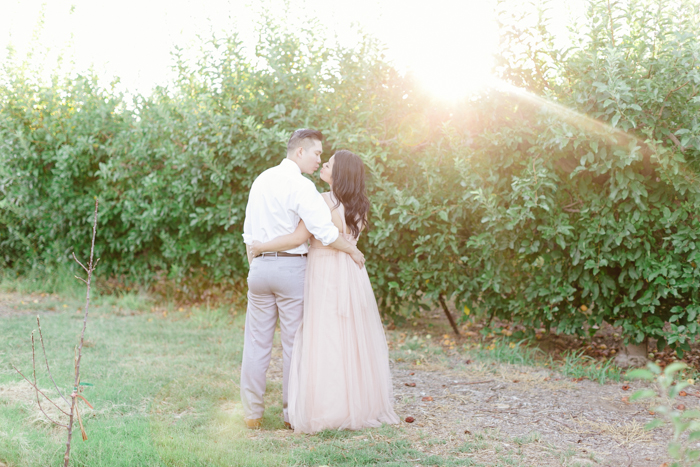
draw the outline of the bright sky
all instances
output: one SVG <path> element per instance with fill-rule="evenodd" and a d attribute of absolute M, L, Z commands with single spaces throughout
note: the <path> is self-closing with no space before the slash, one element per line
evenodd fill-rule
<path fill-rule="evenodd" d="M 38 44 L 40 50 L 49 50 L 49 63 L 55 63 L 55 58 L 62 52 L 65 60 L 74 60 L 76 69 L 83 70 L 91 66 L 107 81 L 117 75 L 126 89 L 146 94 L 154 85 L 167 83 L 171 62 L 170 54 L 175 44 L 183 46 L 193 43 L 198 34 L 207 36 L 212 31 L 236 28 L 252 41 L 255 16 L 262 2 L 250 0 L 122 0 L 118 2 L 103 0 L 0 0 L 0 61 L 6 57 L 6 46 L 11 43 L 22 57 L 33 44 Z M 498 34 L 494 19 L 494 0 L 288 0 L 294 10 L 302 10 L 303 6 L 339 35 L 345 45 L 351 45 L 355 39 L 353 23 L 359 24 L 366 31 L 376 36 L 387 45 L 387 55 L 401 71 L 411 71 L 435 96 L 451 100 L 462 97 L 490 79 L 491 55 L 497 46 Z M 282 9 L 283 0 L 265 0 L 264 4 L 274 9 Z M 32 40 L 44 8 L 44 25 L 37 40 Z"/>

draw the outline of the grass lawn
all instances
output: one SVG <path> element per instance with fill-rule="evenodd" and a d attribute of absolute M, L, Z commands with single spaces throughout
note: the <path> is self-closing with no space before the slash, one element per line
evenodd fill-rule
<path fill-rule="evenodd" d="M 268 466 L 291 465 L 473 465 L 468 458 L 443 458 L 415 450 L 401 427 L 386 427 L 355 432 L 328 431 L 316 436 L 295 435 L 284 429 L 281 414 L 281 384 L 268 382 L 264 430 L 248 431 L 243 424 L 238 385 L 243 339 L 244 314 L 235 316 L 227 310 L 148 311 L 149 305 L 136 296 L 100 299 L 89 319 L 81 368 L 82 382 L 91 384 L 82 393 L 95 409 L 91 411 L 83 404 L 83 418 L 89 439 L 83 442 L 76 424 L 70 465 L 83 466 Z M 65 430 L 53 427 L 44 421 L 32 399 L 32 391 L 11 368 L 10 361 L 31 377 L 31 359 L 30 332 L 37 328 L 35 311 L 42 316 L 42 328 L 53 374 L 64 393 L 70 393 L 73 355 L 81 327 L 80 301 L 53 296 L 36 304 L 28 300 L 25 312 L 0 314 L 0 466 L 61 466 L 65 447 Z M 40 387 L 57 396 L 43 366 L 43 359 L 37 358 L 37 372 Z"/>
<path fill-rule="evenodd" d="M 635 465 L 656 467 L 662 463 L 666 434 L 637 432 L 649 417 L 646 410 L 635 410 L 625 401 L 621 371 L 608 361 L 595 360 L 574 349 L 558 356 L 494 334 L 479 338 L 477 321 L 465 323 L 463 338 L 455 339 L 440 313 L 388 332 L 397 412 L 401 418 L 415 417 L 415 422 L 358 431 L 326 431 L 313 436 L 297 435 L 284 428 L 281 413 L 281 346 L 276 342 L 268 378 L 263 430 L 249 431 L 244 425 L 238 385 L 243 339 L 244 316 L 242 303 L 225 309 L 183 308 L 133 292 L 118 296 L 95 296 L 89 319 L 81 369 L 83 394 L 95 409 L 81 405 L 88 441 L 82 441 L 77 423 L 74 429 L 71 466 L 345 466 L 368 465 L 399 466 L 552 466 L 627 465 L 632 457 Z M 37 408 L 33 390 L 10 366 L 12 362 L 31 378 L 31 331 L 37 329 L 36 314 L 40 315 L 51 369 L 63 393 L 71 393 L 74 349 L 80 335 L 84 289 L 75 281 L 48 283 L 42 278 L 7 278 L 0 271 L 0 467 L 61 466 L 65 449 L 66 431 L 48 424 Z M 60 399 L 47 375 L 41 353 L 36 354 L 39 386 L 56 400 Z M 621 439 L 619 431 L 635 428 L 635 439 Z M 62 416 L 45 402 L 42 406 L 56 418 Z M 627 450 L 617 449 L 624 441 Z M 61 280 L 69 274 L 54 275 Z"/>

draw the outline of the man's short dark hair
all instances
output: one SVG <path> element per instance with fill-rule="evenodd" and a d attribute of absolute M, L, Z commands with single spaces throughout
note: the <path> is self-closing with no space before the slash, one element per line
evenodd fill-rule
<path fill-rule="evenodd" d="M 306 148 L 304 140 L 317 140 L 321 142 L 323 141 L 323 136 L 321 132 L 317 130 L 309 129 L 299 129 L 293 132 L 287 144 L 287 152 L 293 151 L 297 148 L 301 146 Z"/>

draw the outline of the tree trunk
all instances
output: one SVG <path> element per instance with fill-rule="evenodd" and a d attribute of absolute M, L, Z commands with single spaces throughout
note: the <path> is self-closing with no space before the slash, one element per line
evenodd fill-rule
<path fill-rule="evenodd" d="M 448 308 L 444 299 L 443 295 L 439 295 L 439 301 L 443 310 L 449 321 L 456 335 L 459 336 L 460 334 L 455 322 Z"/>
<path fill-rule="evenodd" d="M 643 342 L 639 343 L 630 343 L 622 349 L 616 356 L 614 360 L 614 363 L 621 368 L 640 367 L 645 366 L 648 361 L 647 355 L 648 353 L 648 338 L 645 338 Z"/>

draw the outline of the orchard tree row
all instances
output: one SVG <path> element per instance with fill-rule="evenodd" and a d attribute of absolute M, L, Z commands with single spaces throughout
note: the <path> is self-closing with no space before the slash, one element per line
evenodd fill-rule
<path fill-rule="evenodd" d="M 73 248 L 88 236 L 93 197 L 100 198 L 98 256 L 102 257 L 100 274 L 138 284 L 174 283 L 182 297 L 196 299 L 206 290 L 244 288 L 247 268 L 241 234 L 248 191 L 256 175 L 281 161 L 287 137 L 294 128 L 314 127 L 326 134 L 325 156 L 345 147 L 361 155 L 368 168 L 372 205 L 370 230 L 361 243 L 382 311 L 395 320 L 444 303 L 521 323 L 529 330 L 544 327 L 577 334 L 605 321 L 623 328 L 627 339 L 640 343 L 650 336 L 683 352 L 698 333 L 700 306 L 700 122 L 700 7 L 692 0 L 589 1 L 586 17 L 576 22 L 569 46 L 562 48 L 551 34 L 543 5 L 532 28 L 520 27 L 533 13 L 505 0 L 498 4 L 502 40 L 496 70 L 501 80 L 479 94 L 454 105 L 436 103 L 408 76 L 400 75 L 383 56 L 381 45 L 369 36 L 351 50 L 318 37 L 319 24 L 294 32 L 274 17 L 265 21 L 254 55 L 249 53 L 234 32 L 204 41 L 195 59 L 177 49 L 173 55 L 177 78 L 146 96 L 126 97 L 90 75 L 68 74 L 43 82 L 25 60 L 10 59 L 0 75 L 0 267 L 21 272 L 67 264 Z"/>

